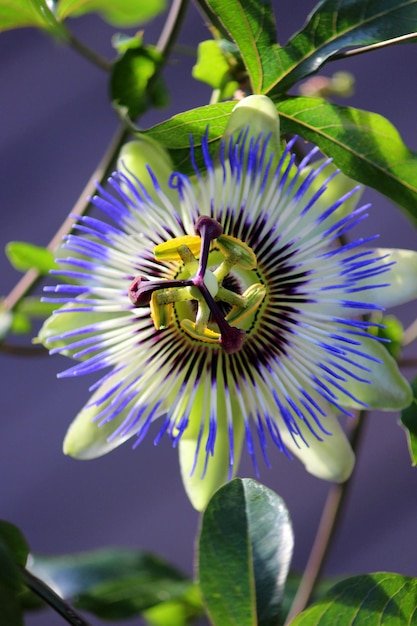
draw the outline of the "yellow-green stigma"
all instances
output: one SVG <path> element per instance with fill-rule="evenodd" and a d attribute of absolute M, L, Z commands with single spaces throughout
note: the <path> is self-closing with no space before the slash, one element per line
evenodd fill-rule
<path fill-rule="evenodd" d="M 256 311 L 264 299 L 266 291 L 264 286 L 259 283 L 252 284 L 242 295 L 223 286 L 223 281 L 232 269 L 251 270 L 256 268 L 257 262 L 254 252 L 242 240 L 223 234 L 221 225 L 211 217 L 202 216 L 197 221 L 195 227 L 196 235 L 178 237 L 158 245 L 154 250 L 155 259 L 159 261 L 180 262 L 183 268 L 181 274 L 189 277 L 181 279 L 150 281 L 137 277 L 129 287 L 129 298 L 136 307 L 150 306 L 152 319 L 156 329 L 160 330 L 169 326 L 172 320 L 173 306 L 178 303 L 192 300 L 197 302 L 197 310 L 195 320 L 180 316 L 180 327 L 191 337 L 206 343 L 217 343 L 229 354 L 238 351 L 242 347 L 246 333 L 235 325 Z M 209 254 L 214 244 L 224 258 L 215 269 L 207 269 Z M 231 308 L 225 317 L 218 302 L 227 303 Z M 213 319 L 218 329 L 210 328 Z"/>

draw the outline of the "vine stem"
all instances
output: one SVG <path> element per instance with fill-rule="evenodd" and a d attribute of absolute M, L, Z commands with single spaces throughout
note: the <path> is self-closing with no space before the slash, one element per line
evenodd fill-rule
<path fill-rule="evenodd" d="M 289 626 L 292 621 L 308 604 L 323 570 L 327 556 L 338 526 L 352 481 L 352 477 L 347 481 L 341 484 L 335 484 L 329 490 L 323 510 L 316 535 L 301 582 L 288 615 L 285 626 Z M 353 450 L 357 450 L 364 431 L 366 413 L 363 411 L 358 413 L 351 424 L 350 435 L 349 439 Z"/>
<path fill-rule="evenodd" d="M 90 626 L 90 623 L 88 622 L 82 617 L 63 599 L 41 580 L 35 576 L 25 568 L 22 568 L 22 574 L 26 586 L 65 619 L 71 626 Z"/>
<path fill-rule="evenodd" d="M 84 214 L 89 205 L 88 198 L 95 192 L 97 180 L 102 182 L 108 173 L 115 155 L 124 141 L 127 131 L 122 125 L 117 131 L 103 157 L 87 183 L 80 196 L 70 213 L 64 221 L 47 246 L 49 250 L 53 251 L 58 247 L 64 235 L 68 234 L 76 220 L 76 218 Z M 38 270 L 31 269 L 23 275 L 20 280 L 6 297 L 2 303 L 3 307 L 6 311 L 12 310 L 37 282 L 40 277 Z"/>
<path fill-rule="evenodd" d="M 121 125 L 117 131 L 99 164 L 88 181 L 79 198 L 68 216 L 47 246 L 49 250 L 54 251 L 59 245 L 65 235 L 69 233 L 77 218 L 87 211 L 89 204 L 88 198 L 95 193 L 97 181 L 103 182 L 108 173 L 115 156 L 128 135 L 128 130 L 125 125 Z M 170 10 L 156 46 L 166 60 L 174 44 L 189 4 L 189 0 L 173 0 Z M 11 311 L 34 286 L 40 278 L 40 273 L 31 268 L 19 281 L 2 302 L 2 310 Z"/>
<path fill-rule="evenodd" d="M 68 43 L 70 47 L 96 66 L 107 73 L 111 71 L 112 67 L 112 63 L 108 61 L 75 37 L 68 29 L 66 32 L 66 43 Z"/>

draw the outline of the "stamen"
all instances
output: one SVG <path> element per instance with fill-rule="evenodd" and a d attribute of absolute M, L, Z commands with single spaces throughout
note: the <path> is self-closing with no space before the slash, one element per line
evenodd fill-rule
<path fill-rule="evenodd" d="M 129 297 L 133 305 L 137 307 L 146 306 L 150 304 L 151 298 L 154 291 L 169 288 L 188 287 L 194 284 L 189 280 L 170 280 L 153 281 L 143 280 L 139 275 L 131 284 L 128 290 Z"/>
<path fill-rule="evenodd" d="M 186 279 L 149 281 L 139 276 L 131 284 L 128 291 L 129 298 L 135 307 L 150 306 L 152 319 L 157 330 L 166 328 L 171 320 L 174 303 L 190 300 L 197 300 L 198 306 L 195 323 L 186 318 L 180 319 L 181 328 L 195 339 L 211 343 L 218 343 L 226 353 L 231 354 L 241 349 L 246 335 L 245 331 L 237 328 L 235 324 L 249 315 L 259 306 L 265 295 L 265 288 L 259 284 L 254 285 L 241 296 L 221 286 L 222 282 L 233 266 L 247 270 L 256 268 L 256 257 L 251 249 L 241 240 L 223 234 L 222 224 L 207 216 L 200 216 L 195 225 L 196 236 L 188 236 L 178 237 L 157 246 L 154 251 L 156 260 L 173 261 L 182 261 L 185 273 L 193 277 Z M 212 240 L 217 240 L 218 247 L 225 258 L 213 272 L 207 268 Z M 218 301 L 224 301 L 232 305 L 230 313 L 225 319 Z M 218 333 L 208 327 L 211 315 L 218 327 Z"/>

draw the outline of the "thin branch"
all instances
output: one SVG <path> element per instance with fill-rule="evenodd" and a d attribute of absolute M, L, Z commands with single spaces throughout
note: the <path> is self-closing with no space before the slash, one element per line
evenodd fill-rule
<path fill-rule="evenodd" d="M 16 356 L 39 356 L 48 355 L 48 351 L 44 347 L 43 345 L 31 345 L 27 346 L 11 344 L 10 343 L 0 342 L 0 352 Z"/>
<path fill-rule="evenodd" d="M 103 157 L 87 183 L 78 200 L 61 226 L 47 246 L 49 250 L 53 251 L 58 247 L 62 240 L 63 236 L 69 233 L 76 220 L 75 217 L 83 215 L 86 211 L 89 205 L 89 197 L 94 194 L 97 181 L 103 182 L 108 173 L 116 153 L 119 149 L 125 138 L 126 132 L 125 128 L 121 126 L 117 131 Z M 24 275 L 2 302 L 3 310 L 9 311 L 13 309 L 35 284 L 40 279 L 40 274 L 35 270 L 32 269 L 27 272 Z"/>
<path fill-rule="evenodd" d="M 415 320 L 404 332 L 402 339 L 402 346 L 406 346 L 410 344 L 417 339 L 417 320 Z"/>
<path fill-rule="evenodd" d="M 344 507 L 352 479 L 340 484 L 335 484 L 329 490 L 317 531 L 304 574 L 286 621 L 286 626 L 308 605 L 321 574 L 333 539 L 335 535 Z M 362 436 L 365 419 L 365 412 L 360 412 L 351 425 L 350 440 L 352 448 L 356 451 Z"/>
<path fill-rule="evenodd" d="M 413 368 L 417 367 L 417 359 L 415 358 L 401 358 L 398 362 L 399 367 L 402 368 Z"/>
<path fill-rule="evenodd" d="M 189 0 L 173 0 L 170 10 L 156 45 L 157 49 L 162 53 L 165 59 L 168 57 L 178 35 L 188 8 Z"/>
<path fill-rule="evenodd" d="M 108 61 L 102 57 L 97 53 L 75 37 L 71 32 L 67 30 L 67 37 L 66 41 L 73 49 L 95 65 L 99 68 L 107 73 L 111 72 L 112 63 Z"/>
<path fill-rule="evenodd" d="M 107 150 L 70 213 L 47 247 L 53 251 L 57 248 L 65 235 L 69 233 L 75 221 L 74 217 L 84 215 L 89 205 L 87 199 L 95 192 L 97 180 L 103 182 L 117 153 L 129 132 L 123 124 L 116 133 Z M 188 8 L 189 0 L 173 0 L 166 22 L 157 43 L 157 47 L 166 59 L 172 49 Z M 15 286 L 2 303 L 3 310 L 12 310 L 33 287 L 40 278 L 39 273 L 35 270 L 29 270 Z"/>
<path fill-rule="evenodd" d="M 22 567 L 22 573 L 25 585 L 34 593 L 50 606 L 68 622 L 72 626 L 90 626 L 90 623 L 88 622 L 75 611 L 72 607 L 41 580 L 35 576 L 26 569 Z"/>
<path fill-rule="evenodd" d="M 376 50 L 401 43 L 412 42 L 417 40 L 417 32 L 414 32 L 394 38 L 380 42 L 361 47 L 356 48 L 343 52 L 334 55 L 329 58 L 328 61 L 334 61 L 350 57 L 359 55 L 367 52 Z"/>

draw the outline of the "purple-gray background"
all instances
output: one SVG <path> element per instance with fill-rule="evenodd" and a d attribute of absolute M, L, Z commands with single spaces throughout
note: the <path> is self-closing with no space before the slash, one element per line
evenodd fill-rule
<path fill-rule="evenodd" d="M 193 545 L 198 518 L 185 497 L 180 480 L 176 453 L 165 440 L 155 449 L 150 436 L 135 452 L 128 444 L 95 462 L 77 462 L 62 455 L 61 442 L 71 420 L 88 397 L 88 379 L 56 381 L 56 373 L 69 364 L 59 357 L 20 358 L 0 355 L 1 393 L 0 450 L 1 504 L 0 517 L 21 526 L 34 552 L 60 554 L 111 545 L 134 546 L 156 551 L 191 574 L 193 565 Z M 22 240 L 45 246 L 70 210 L 117 127 L 117 119 L 107 99 L 107 76 L 74 53 L 32 29 L 0 34 L 0 235 L 2 246 L 9 240 Z M 327 572 L 341 574 L 386 570 L 417 576 L 417 551 L 415 542 L 417 471 L 410 467 L 404 434 L 391 414 L 374 414 L 369 420 L 344 520 L 328 563 Z M 382 113 L 395 123 L 408 146 L 417 150 L 416 101 L 416 46 L 402 45 L 327 66 L 327 74 L 341 68 L 355 72 L 358 90 L 348 104 Z M 273 470 L 261 467 L 261 480 L 285 499 L 293 520 L 296 543 L 293 566 L 303 568 L 316 528 L 328 486 L 305 473 L 297 461 L 291 462 L 277 451 L 273 455 Z M 190 79 L 192 60 L 175 53 L 165 73 L 172 98 L 170 110 L 151 113 L 142 119 L 143 126 L 150 125 L 176 112 L 207 103 L 210 89 Z M 374 191 L 366 191 L 365 199 L 374 203 L 363 233 L 380 232 L 381 245 L 416 248 L 416 233 L 396 207 Z M 281 44 L 299 27 L 315 3 L 307 0 L 275 1 Z M 94 17 L 70 22 L 78 37 L 110 57 L 109 39 L 113 29 Z M 192 7 L 179 41 L 190 46 L 209 36 L 200 16 Z M 7 293 L 19 277 L 3 256 L 0 275 L 0 293 Z M 29 626 L 47 626 L 62 623 L 57 615 L 45 613 L 26 617 Z M 160 22 L 146 27 L 145 42 L 156 42 Z M 407 322 L 416 317 L 417 307 L 415 303 L 398 311 Z M 238 475 L 254 476 L 246 455 Z"/>

